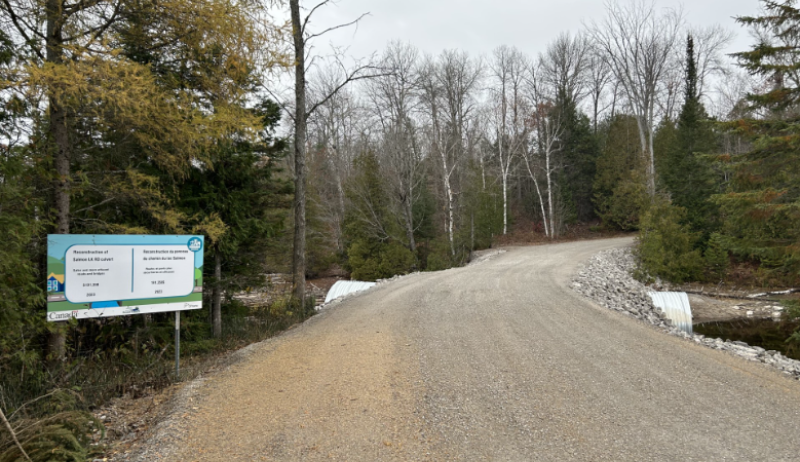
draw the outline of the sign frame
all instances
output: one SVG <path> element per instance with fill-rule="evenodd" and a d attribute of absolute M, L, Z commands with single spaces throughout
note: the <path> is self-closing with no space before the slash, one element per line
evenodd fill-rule
<path fill-rule="evenodd" d="M 203 252 L 205 244 L 203 235 L 94 235 L 50 234 L 48 238 L 47 273 L 47 321 L 55 322 L 73 319 L 92 319 L 141 314 L 201 309 L 203 296 Z"/>

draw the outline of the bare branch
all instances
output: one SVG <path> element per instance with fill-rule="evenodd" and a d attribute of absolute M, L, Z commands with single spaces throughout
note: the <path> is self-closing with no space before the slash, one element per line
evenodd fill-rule
<path fill-rule="evenodd" d="M 22 455 L 30 462 L 32 462 L 32 460 L 24 449 L 17 437 L 15 432 L 6 417 L 1 407 L 0 410 L 0 416 L 5 426 L 9 432 L 15 444 L 19 449 Z"/>
<path fill-rule="evenodd" d="M 266 91 L 276 104 L 278 104 L 281 108 L 290 118 L 293 122 L 295 119 L 294 115 L 289 107 L 286 103 L 282 101 L 280 97 L 271 90 L 268 86 L 261 83 L 259 86 L 265 91 Z"/>
<path fill-rule="evenodd" d="M 303 22 L 301 29 L 301 34 L 305 35 L 306 28 L 309 21 L 316 10 L 327 4 L 331 2 L 333 0 L 325 0 L 315 6 L 311 9 L 306 17 Z"/>
<path fill-rule="evenodd" d="M 305 40 L 307 42 L 317 37 L 324 35 L 329 32 L 350 26 L 358 23 L 362 19 L 371 14 L 368 12 L 363 14 L 354 20 L 350 22 L 337 25 L 326 29 L 318 33 L 307 36 Z"/>
<path fill-rule="evenodd" d="M 367 65 L 361 66 L 352 71 L 327 95 L 321 100 L 313 105 L 306 113 L 306 118 L 312 114 L 321 106 L 325 104 L 343 88 L 350 83 L 355 81 L 374 78 L 387 75 L 386 73 L 381 73 L 362 75 L 358 75 L 363 71 L 367 69 L 377 69 L 374 65 Z"/>
<path fill-rule="evenodd" d="M 22 26 L 24 21 L 18 17 L 8 0 L 2 0 L 6 10 L 12 22 L 17 30 L 27 43 L 31 43 L 32 41 L 31 37 L 26 32 L 26 28 Z M 40 34 L 37 29 L 26 25 L 28 30 L 42 39 L 45 39 L 44 35 Z M 40 59 L 45 60 L 44 56 L 38 49 L 32 48 L 33 51 Z"/>
<path fill-rule="evenodd" d="M 115 22 L 121 6 L 121 2 L 117 2 L 111 15 L 104 23 L 96 27 L 87 30 L 79 34 L 64 39 L 64 42 L 70 42 L 87 36 L 92 35 L 87 44 L 87 47 L 94 42 Z"/>

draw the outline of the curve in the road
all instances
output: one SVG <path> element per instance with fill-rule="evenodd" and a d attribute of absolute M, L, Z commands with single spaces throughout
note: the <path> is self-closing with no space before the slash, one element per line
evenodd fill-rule
<path fill-rule="evenodd" d="M 596 461 L 706 461 L 710 460 L 775 461 L 800 460 L 797 425 L 800 420 L 800 386 L 765 367 L 664 334 L 636 320 L 602 309 L 566 288 L 576 266 L 601 250 L 630 244 L 630 240 L 617 239 L 512 249 L 478 265 L 436 273 L 415 274 L 346 301 L 284 335 L 264 343 L 250 359 L 206 381 L 180 423 L 183 435 L 170 451 L 149 448 L 148 460 L 336 460 L 359 461 L 395 460 Z"/>

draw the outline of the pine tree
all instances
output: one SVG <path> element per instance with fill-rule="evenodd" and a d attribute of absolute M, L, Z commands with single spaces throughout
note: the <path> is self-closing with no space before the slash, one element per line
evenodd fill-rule
<path fill-rule="evenodd" d="M 350 271 L 353 279 L 368 280 L 375 280 L 409 272 L 415 264 L 415 256 L 396 236 L 404 236 L 404 231 L 391 215 L 390 202 L 382 175 L 381 167 L 377 156 L 374 152 L 368 151 L 361 154 L 355 159 L 353 167 L 354 173 L 346 189 L 346 196 L 350 205 L 345 217 L 344 229 L 348 260 L 346 266 Z"/>
<path fill-rule="evenodd" d="M 215 337 L 220 337 L 222 329 L 222 294 L 265 285 L 263 263 L 269 240 L 275 237 L 283 226 L 283 217 L 275 212 L 281 209 L 288 210 L 289 198 L 292 188 L 288 183 L 273 178 L 274 163 L 284 155 L 286 144 L 283 139 L 274 139 L 273 133 L 280 120 L 280 109 L 276 103 L 267 100 L 254 112 L 262 117 L 264 128 L 260 142 L 231 139 L 221 139 L 208 156 L 209 163 L 194 165 L 172 201 L 187 219 L 193 233 L 205 233 L 209 263 L 204 268 L 204 280 L 212 281 L 212 330 Z"/>
<path fill-rule="evenodd" d="M 674 140 L 666 148 L 661 175 L 662 181 L 672 199 L 672 203 L 687 210 L 686 219 L 693 231 L 702 231 L 707 238 L 715 227 L 716 207 L 708 200 L 716 191 L 716 184 L 710 165 L 702 160 L 701 155 L 713 151 L 716 147 L 716 140 L 704 107 L 700 101 L 697 86 L 697 72 L 693 38 L 690 34 L 687 39 L 685 89 L 684 102 L 678 119 Z"/>
<path fill-rule="evenodd" d="M 714 197 L 724 215 L 723 239 L 727 247 L 740 256 L 760 261 L 763 269 L 791 284 L 800 283 L 800 148 L 800 77 L 797 72 L 800 67 L 800 13 L 794 0 L 774 1 L 762 0 L 764 11 L 762 16 L 737 18 L 738 23 L 758 29 L 763 38 L 752 50 L 735 54 L 741 66 L 771 83 L 771 88 L 761 93 L 749 94 L 747 99 L 754 114 L 763 114 L 760 118 L 739 120 L 728 125 L 737 132 L 752 140 L 753 150 L 734 159 L 735 173 L 728 192 Z"/>
<path fill-rule="evenodd" d="M 605 227 L 632 230 L 638 228 L 640 217 L 649 200 L 645 186 L 645 177 L 646 173 L 638 137 L 638 128 L 634 117 L 627 115 L 617 115 L 610 121 L 606 142 L 596 163 L 596 175 L 593 185 L 594 202 L 597 214 L 602 220 Z"/>
<path fill-rule="evenodd" d="M 555 110 L 559 113 L 559 117 L 564 126 L 561 138 L 561 151 L 564 164 L 562 181 L 559 182 L 562 192 L 562 200 L 569 212 L 568 222 L 576 220 L 586 222 L 596 217 L 592 201 L 592 185 L 596 172 L 596 165 L 599 154 L 599 147 L 588 117 L 577 109 L 575 101 L 564 92 L 560 91 Z"/>

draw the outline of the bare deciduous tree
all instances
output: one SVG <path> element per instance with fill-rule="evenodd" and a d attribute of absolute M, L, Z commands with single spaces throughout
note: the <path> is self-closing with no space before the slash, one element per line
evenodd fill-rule
<path fill-rule="evenodd" d="M 601 24 L 591 24 L 590 33 L 596 45 L 604 54 L 616 79 L 622 86 L 634 115 L 637 120 L 642 151 L 647 164 L 647 183 L 648 191 L 651 196 L 655 196 L 655 160 L 653 150 L 653 140 L 657 101 L 658 96 L 678 41 L 683 21 L 680 11 L 668 10 L 661 14 L 656 11 L 654 3 L 643 0 L 634 0 L 627 5 L 622 5 L 615 1 L 607 4 L 607 19 Z"/>
<path fill-rule="evenodd" d="M 540 60 L 538 65 L 529 67 L 527 83 L 527 92 L 533 106 L 529 121 L 533 137 L 528 148 L 525 152 L 524 159 L 527 171 L 534 184 L 540 204 L 546 235 L 551 238 L 557 238 L 562 217 L 558 216 L 556 204 L 557 199 L 554 194 L 556 187 L 554 174 L 561 167 L 556 157 L 560 149 L 559 143 L 563 132 L 563 127 L 559 111 L 554 110 L 557 89 L 547 84 L 546 80 L 541 77 L 543 67 Z M 543 199 L 538 178 L 538 171 L 544 172 L 547 201 Z"/>
<path fill-rule="evenodd" d="M 356 93 L 345 87 L 339 91 L 315 112 L 309 119 L 309 137 L 314 147 L 309 153 L 309 174 L 320 202 L 318 209 L 321 220 L 327 225 L 323 231 L 325 238 L 335 246 L 338 252 L 344 252 L 343 230 L 346 206 L 345 201 L 345 184 L 350 175 L 352 163 L 361 144 L 361 140 L 364 129 L 364 108 L 357 100 Z M 311 84 L 310 98 L 315 101 L 322 99 L 333 91 L 341 80 L 341 75 L 333 69 L 327 68 L 317 73 Z"/>
<path fill-rule="evenodd" d="M 456 255 L 455 245 L 456 191 L 454 187 L 454 174 L 466 151 L 465 135 L 476 104 L 473 97 L 482 74 L 482 68 L 480 64 L 470 59 L 466 53 L 450 50 L 442 53 L 437 61 L 427 58 L 420 71 L 420 87 L 422 91 L 422 101 L 425 106 L 426 114 L 430 122 L 431 154 L 439 158 L 440 172 L 446 206 L 444 225 L 449 242 L 452 257 Z"/>
<path fill-rule="evenodd" d="M 526 110 L 523 98 L 523 88 L 526 70 L 529 66 L 527 58 L 517 49 L 505 46 L 501 46 L 494 51 L 493 58 L 489 65 L 491 70 L 491 85 L 490 92 L 492 96 L 494 130 L 496 135 L 496 141 L 502 188 L 503 210 L 503 234 L 507 234 L 508 228 L 508 198 L 509 180 L 515 160 L 521 148 L 526 145 L 527 129 L 525 122 Z"/>
<path fill-rule="evenodd" d="M 613 105 L 615 95 L 611 94 L 611 102 L 606 102 L 605 98 L 608 92 L 608 88 L 612 82 L 613 79 L 608 62 L 602 53 L 593 48 L 590 51 L 588 59 L 587 80 L 587 91 L 591 101 L 593 132 L 597 133 L 600 114 Z"/>
<path fill-rule="evenodd" d="M 591 63 L 590 53 L 591 49 L 589 41 L 584 35 L 572 36 L 568 33 L 562 33 L 547 47 L 546 51 L 540 58 L 543 83 L 556 90 L 560 97 L 578 103 L 585 93 L 589 80 L 587 71 Z"/>
<path fill-rule="evenodd" d="M 295 104 L 294 127 L 294 148 L 295 190 L 294 215 L 293 266 L 292 264 L 294 289 L 292 294 L 301 305 L 305 302 L 305 281 L 306 213 L 306 129 L 307 123 L 306 100 L 306 44 L 305 27 L 310 15 L 303 22 L 300 12 L 299 0 L 290 0 L 290 4 L 295 63 Z"/>
<path fill-rule="evenodd" d="M 715 82 L 713 89 L 714 97 L 709 108 L 710 112 L 721 120 L 731 120 L 739 118 L 746 118 L 752 116 L 745 99 L 746 95 L 754 92 L 754 79 L 745 71 L 737 69 L 732 69 Z"/>
<path fill-rule="evenodd" d="M 694 41 L 695 58 L 697 69 L 697 91 L 700 98 L 707 96 L 707 86 L 713 77 L 724 77 L 731 72 L 731 64 L 722 52 L 728 46 L 735 36 L 733 32 L 718 25 L 703 27 L 691 27 L 689 33 Z"/>
<path fill-rule="evenodd" d="M 358 64 L 348 70 L 341 60 L 336 60 L 343 70 L 343 77 L 327 96 L 325 95 L 308 108 L 306 102 L 306 59 L 310 41 L 331 31 L 356 24 L 364 17 L 366 13 L 353 21 L 335 26 L 313 34 L 306 30 L 309 22 L 315 12 L 333 0 L 324 0 L 313 7 L 305 17 L 301 16 L 299 0 L 289 0 L 291 19 L 294 54 L 295 85 L 294 90 L 295 96 L 293 121 L 294 125 L 294 153 L 295 187 L 293 257 L 292 269 L 293 277 L 293 298 L 301 304 L 305 302 L 306 242 L 306 206 L 307 172 L 306 161 L 307 145 L 307 118 L 351 82 L 373 77 L 374 66 L 370 63 Z"/>
<path fill-rule="evenodd" d="M 372 105 L 372 109 L 381 129 L 381 161 L 387 172 L 386 178 L 389 193 L 405 234 L 406 245 L 413 253 L 416 249 L 415 234 L 419 225 L 414 218 L 414 207 L 421 195 L 424 178 L 422 174 L 423 161 L 418 142 L 418 130 L 414 115 L 419 103 L 419 75 L 417 71 L 418 51 L 410 45 L 395 42 L 390 44 L 384 53 L 380 65 L 385 75 L 371 80 L 367 86 L 367 91 Z"/>
<path fill-rule="evenodd" d="M 668 63 L 661 79 L 661 84 L 658 86 L 656 99 L 657 113 L 656 119 L 663 119 L 676 120 L 682 103 L 684 99 L 684 69 L 682 56 L 677 53 L 673 53 L 669 58 Z"/>

